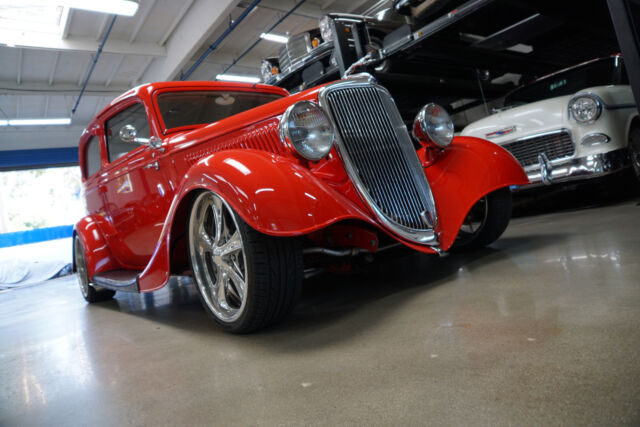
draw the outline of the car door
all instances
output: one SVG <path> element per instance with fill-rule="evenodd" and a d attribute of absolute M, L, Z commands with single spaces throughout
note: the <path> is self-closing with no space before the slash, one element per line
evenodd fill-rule
<path fill-rule="evenodd" d="M 152 255 L 157 243 L 174 194 L 170 181 L 169 166 L 161 150 L 134 142 L 125 142 L 120 137 L 120 129 L 132 126 L 136 129 L 137 138 L 148 140 L 152 133 L 148 116 L 143 103 L 137 101 L 128 103 L 106 118 L 104 124 L 107 158 L 108 164 L 102 176 L 101 186 L 105 197 L 107 218 L 113 227 L 117 244 L 112 247 L 113 254 L 125 268 L 144 268 Z"/>

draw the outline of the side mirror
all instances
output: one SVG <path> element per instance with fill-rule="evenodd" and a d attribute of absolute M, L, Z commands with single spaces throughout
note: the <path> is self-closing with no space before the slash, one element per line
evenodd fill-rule
<path fill-rule="evenodd" d="M 132 124 L 127 124 L 122 127 L 119 132 L 119 137 L 123 142 L 128 143 L 136 143 L 142 145 L 148 146 L 155 149 L 162 149 L 162 140 L 156 136 L 152 136 L 148 138 L 137 137 L 137 129 Z"/>
<path fill-rule="evenodd" d="M 137 130 L 136 129 L 133 125 L 129 124 L 127 124 L 122 127 L 119 132 L 119 137 L 123 142 L 127 143 L 131 143 L 135 142 L 137 134 Z"/>

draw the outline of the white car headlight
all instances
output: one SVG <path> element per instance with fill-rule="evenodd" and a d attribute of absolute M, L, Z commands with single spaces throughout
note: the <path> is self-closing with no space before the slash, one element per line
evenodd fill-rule
<path fill-rule="evenodd" d="M 301 101 L 290 106 L 283 115 L 279 125 L 281 139 L 303 157 L 309 160 L 316 161 L 321 159 L 329 153 L 332 147 L 334 140 L 334 134 L 333 127 L 327 116 L 323 111 L 316 103 L 309 101 Z"/>
<path fill-rule="evenodd" d="M 325 42 L 333 40 L 333 32 L 331 24 L 331 18 L 327 15 L 323 15 L 319 21 L 319 27 L 322 38 Z"/>
<path fill-rule="evenodd" d="M 592 123 L 600 117 L 602 110 L 602 101 L 598 96 L 591 94 L 579 94 L 570 99 L 568 106 L 570 114 L 579 124 L 587 124 Z"/>
<path fill-rule="evenodd" d="M 428 103 L 419 112 L 414 120 L 413 131 L 414 138 L 420 141 L 426 139 L 430 140 L 441 147 L 447 147 L 451 142 L 454 135 L 454 125 L 452 119 L 444 108 L 434 103 Z"/>

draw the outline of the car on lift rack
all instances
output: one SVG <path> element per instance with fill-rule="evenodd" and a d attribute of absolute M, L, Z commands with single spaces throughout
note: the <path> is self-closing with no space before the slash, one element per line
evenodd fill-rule
<path fill-rule="evenodd" d="M 609 57 L 592 60 L 551 74 L 519 87 L 505 96 L 504 105 L 496 113 L 468 125 L 462 130 L 461 135 L 485 138 L 494 142 L 512 153 L 524 167 L 532 186 L 597 177 L 612 173 L 632 166 L 636 175 L 640 178 L 640 121 L 621 55 L 616 54 Z"/>
<path fill-rule="evenodd" d="M 88 213 L 74 228 L 74 266 L 84 298 L 90 303 L 114 296 L 114 291 L 149 292 L 165 287 L 171 275 L 192 275 L 206 312 L 228 332 L 248 332 L 278 321 L 293 308 L 304 276 L 337 259 L 344 260 L 362 254 L 374 254 L 399 243 L 420 252 L 438 254 L 456 247 L 479 247 L 497 240 L 510 220 L 510 186 L 527 184 L 525 172 L 510 154 L 490 142 L 470 137 L 453 137 L 453 125 L 447 113 L 437 105 L 427 104 L 415 121 L 413 141 L 388 91 L 364 74 L 292 95 L 280 88 L 265 85 L 215 82 L 169 82 L 141 85 L 111 102 L 84 130 L 78 147 Z"/>

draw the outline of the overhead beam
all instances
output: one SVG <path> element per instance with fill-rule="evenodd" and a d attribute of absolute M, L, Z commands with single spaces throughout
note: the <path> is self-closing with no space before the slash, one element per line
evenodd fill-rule
<path fill-rule="evenodd" d="M 131 82 L 131 86 L 135 86 L 140 83 L 140 80 L 151 63 L 154 59 L 153 57 L 148 57 L 140 68 L 138 73 L 133 79 Z"/>
<path fill-rule="evenodd" d="M 55 53 L 55 55 L 54 62 L 53 62 L 49 75 L 48 83 L 50 87 L 53 83 L 57 66 L 59 61 L 60 53 L 59 51 Z"/>
<path fill-rule="evenodd" d="M 89 70 L 89 68 L 93 59 L 93 55 L 89 55 L 88 60 L 79 77 L 78 84 L 79 88 L 83 83 Z"/>
<path fill-rule="evenodd" d="M 215 1 L 205 1 L 195 2 L 189 9 L 180 23 L 167 41 L 166 46 L 167 55 L 163 58 L 158 58 L 142 77 L 143 81 L 162 81 L 174 79 L 184 66 L 194 55 L 197 51 L 214 32 L 226 24 L 229 15 L 239 2 L 239 0 L 219 0 Z"/>
<path fill-rule="evenodd" d="M 23 54 L 23 49 L 18 49 L 17 78 L 17 85 L 21 85 L 22 74 Z"/>
<path fill-rule="evenodd" d="M 182 20 L 189 9 L 193 3 L 193 0 L 188 0 L 183 2 L 182 6 L 174 18 L 172 22 L 158 43 L 160 46 L 164 46 L 170 36 L 171 36 L 178 25 Z"/>
<path fill-rule="evenodd" d="M 76 83 L 55 83 L 50 86 L 47 82 L 37 83 L 23 82 L 19 87 L 15 81 L 0 81 L 0 94 L 11 95 L 29 95 L 42 96 L 46 95 L 55 96 L 61 96 L 66 95 L 77 96 L 79 91 Z M 102 85 L 88 85 L 84 96 L 108 96 L 115 97 L 131 88 L 128 86 L 123 86 L 111 87 L 107 89 Z"/>
<path fill-rule="evenodd" d="M 121 66 L 126 56 L 122 55 L 121 55 L 119 60 L 115 63 L 106 81 L 105 86 L 105 87 L 109 87 L 110 86 L 113 79 L 117 73 L 117 72 Z"/>
<path fill-rule="evenodd" d="M 99 49 L 100 42 L 91 37 L 73 37 L 65 39 L 60 39 L 46 35 L 35 33 L 23 33 L 19 31 L 5 30 L 3 33 L 15 32 L 11 38 L 16 40 L 15 47 L 48 50 L 66 51 L 89 52 L 94 53 Z M 145 43 L 141 42 L 131 43 L 125 40 L 108 40 L 103 48 L 103 53 L 110 53 L 145 56 L 167 56 L 167 49 L 155 43 Z"/>
<path fill-rule="evenodd" d="M 67 16 L 63 30 L 62 35 L 61 35 L 63 40 L 68 38 L 71 25 L 71 23 L 73 15 L 73 9 L 68 9 Z"/>
<path fill-rule="evenodd" d="M 300 16 L 312 19 L 317 19 L 330 11 L 332 12 L 341 11 L 334 8 L 330 10 L 325 7 L 325 5 L 321 6 L 308 2 L 298 8 L 292 15 Z M 260 4 L 259 8 L 269 9 L 284 12 L 288 12 L 296 2 L 289 0 L 269 0 Z M 328 5 L 331 6 L 332 2 Z"/>
<path fill-rule="evenodd" d="M 104 33 L 105 32 L 108 25 L 111 21 L 113 16 L 109 14 L 105 14 L 102 21 L 95 38 L 96 41 L 100 41 L 103 39 Z"/>
<path fill-rule="evenodd" d="M 129 40 L 130 43 L 133 43 L 137 37 L 142 27 L 148 18 L 150 13 L 154 6 L 156 0 L 149 0 L 147 8 L 144 8 L 138 21 L 134 28 Z"/>

